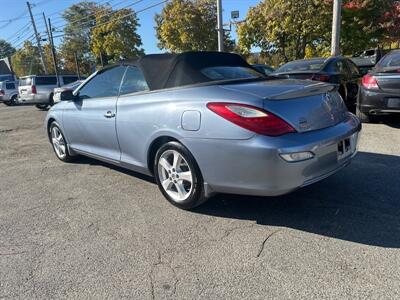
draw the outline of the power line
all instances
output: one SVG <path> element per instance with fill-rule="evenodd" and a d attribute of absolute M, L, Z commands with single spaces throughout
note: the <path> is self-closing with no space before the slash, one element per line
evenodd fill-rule
<path fill-rule="evenodd" d="M 110 20 L 109 21 L 98 24 L 95 25 L 87 28 L 87 29 L 91 29 L 96 28 L 115 21 L 120 20 L 135 14 L 138 14 L 145 11 L 170 1 L 171 0 L 164 0 L 162 1 L 157 3 L 150 6 L 144 8 L 140 10 L 134 11 L 131 12 L 116 19 Z M 59 34 L 61 35 L 54 36 L 54 38 L 62 37 L 69 34 Z M 107 14 L 109 15 L 114 14 L 118 11 L 114 11 L 114 12 Z M 141 2 L 145 0 L 140 0 L 136 3 Z M 86 23 L 84 23 L 80 25 L 84 25 Z"/>

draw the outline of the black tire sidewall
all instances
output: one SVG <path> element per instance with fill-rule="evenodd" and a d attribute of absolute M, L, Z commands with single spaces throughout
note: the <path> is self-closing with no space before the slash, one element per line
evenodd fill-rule
<path fill-rule="evenodd" d="M 174 142 L 169 142 L 160 147 L 157 152 L 155 157 L 153 169 L 154 169 L 154 175 L 159 188 L 161 192 L 168 201 L 175 206 L 179 208 L 187 210 L 195 207 L 205 202 L 204 191 L 203 179 L 199 168 L 193 156 L 188 149 L 178 142 L 172 141 Z M 175 202 L 167 193 L 162 186 L 159 178 L 158 167 L 158 162 L 162 154 L 168 150 L 174 150 L 180 153 L 185 159 L 189 166 L 192 171 L 193 185 L 191 193 L 189 197 L 185 200 L 181 202 Z"/>
<path fill-rule="evenodd" d="M 53 150 L 55 154 L 58 159 L 64 162 L 68 162 L 72 160 L 72 156 L 70 156 L 68 149 L 67 142 L 61 128 L 60 128 L 59 124 L 55 121 L 53 121 L 49 127 L 49 132 L 50 142 Z M 66 148 L 65 152 L 66 154 L 64 158 L 60 158 L 57 154 L 54 148 L 54 146 L 52 140 L 52 129 L 56 126 L 59 130 L 64 140 Z"/>

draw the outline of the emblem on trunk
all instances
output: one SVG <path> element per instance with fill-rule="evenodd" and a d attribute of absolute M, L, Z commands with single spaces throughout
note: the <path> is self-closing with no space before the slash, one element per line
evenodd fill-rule
<path fill-rule="evenodd" d="M 307 119 L 303 117 L 302 116 L 299 120 L 299 127 L 303 130 L 305 130 L 309 129 L 309 125 Z"/>

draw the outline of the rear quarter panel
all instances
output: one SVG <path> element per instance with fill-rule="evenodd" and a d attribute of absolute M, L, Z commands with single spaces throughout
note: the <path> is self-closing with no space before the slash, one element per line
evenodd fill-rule
<path fill-rule="evenodd" d="M 117 112 L 116 127 L 121 150 L 121 160 L 125 163 L 146 167 L 149 147 L 153 141 L 162 136 L 169 136 L 182 142 L 185 138 L 208 139 L 234 139 L 241 140 L 251 138 L 255 134 L 236 125 L 211 112 L 206 106 L 208 102 L 240 102 L 262 107 L 262 100 L 256 97 L 228 91 L 217 86 L 209 86 L 207 87 L 183 88 L 156 92 L 140 93 L 120 96 L 117 103 Z M 185 111 L 195 111 L 200 113 L 200 125 L 198 131 L 183 130 L 182 125 L 182 116 Z"/>

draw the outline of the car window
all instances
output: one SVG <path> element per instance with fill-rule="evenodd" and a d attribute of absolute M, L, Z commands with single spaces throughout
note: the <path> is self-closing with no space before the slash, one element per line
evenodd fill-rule
<path fill-rule="evenodd" d="M 357 66 L 352 62 L 348 60 L 346 61 L 349 68 L 352 76 L 356 76 L 360 75 L 360 72 Z"/>
<path fill-rule="evenodd" d="M 15 84 L 13 83 L 6 83 L 6 89 L 15 89 Z"/>
<path fill-rule="evenodd" d="M 215 67 L 210 67 L 202 69 L 201 72 L 208 78 L 212 80 L 216 80 L 247 79 L 258 78 L 263 76 L 260 73 L 252 69 L 246 67 L 230 66 L 219 66 Z"/>
<path fill-rule="evenodd" d="M 309 71 L 320 70 L 323 66 L 325 62 L 325 59 L 315 59 L 311 60 L 304 60 L 294 61 L 287 63 L 280 67 L 274 72 L 278 73 L 286 72 L 299 71 Z"/>
<path fill-rule="evenodd" d="M 74 82 L 78 80 L 78 77 L 76 76 L 63 76 L 63 81 L 64 85 L 66 85 L 70 83 Z"/>
<path fill-rule="evenodd" d="M 101 71 L 96 75 L 79 90 L 79 96 L 81 99 L 96 98 L 117 96 L 119 92 L 121 81 L 126 67 L 121 66 L 117 66 L 112 68 Z"/>
<path fill-rule="evenodd" d="M 27 86 L 32 84 L 32 78 L 30 77 L 26 78 L 23 78 L 19 80 L 19 85 L 22 86 Z"/>
<path fill-rule="evenodd" d="M 122 95 L 132 93 L 149 90 L 148 84 L 147 83 L 141 71 L 136 67 L 129 66 L 126 72 L 121 86 L 120 95 Z"/>
<path fill-rule="evenodd" d="M 348 72 L 347 68 L 346 70 L 345 62 L 342 60 L 338 60 L 332 63 L 332 68 L 334 72 L 342 73 L 343 74 Z"/>
<path fill-rule="evenodd" d="M 39 76 L 41 77 L 36 77 L 35 82 L 36 85 L 56 85 L 57 83 L 57 78 L 54 76 Z"/>
<path fill-rule="evenodd" d="M 14 81 L 14 76 L 12 75 L 0 75 L 0 82 L 3 81 Z"/>
<path fill-rule="evenodd" d="M 387 54 L 378 62 L 377 67 L 379 69 L 384 68 L 399 67 L 400 65 L 400 51 L 395 51 L 397 52 L 391 52 L 388 54 Z"/>

